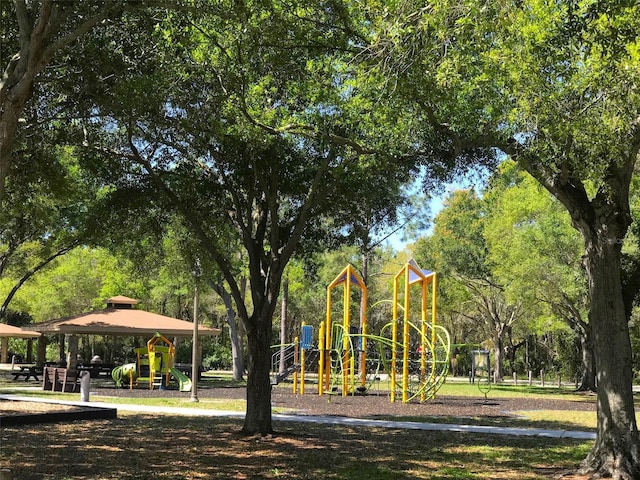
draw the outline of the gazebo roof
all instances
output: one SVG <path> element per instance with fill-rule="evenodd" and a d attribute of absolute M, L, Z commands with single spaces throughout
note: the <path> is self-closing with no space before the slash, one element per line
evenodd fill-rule
<path fill-rule="evenodd" d="M 133 305 L 139 301 L 126 297 L 119 296 L 111 298 L 107 301 L 109 308 L 69 317 L 61 318 L 30 325 L 26 329 L 42 333 L 115 335 L 142 336 L 153 335 L 158 332 L 166 336 L 189 336 L 193 334 L 193 323 L 186 321 L 162 315 L 134 309 Z M 203 336 L 214 336 L 220 334 L 220 329 L 198 325 L 198 335 Z M 120 306 L 120 308 L 113 308 L 113 306 Z"/>
<path fill-rule="evenodd" d="M 120 296 L 115 296 L 110 298 L 106 301 L 108 306 L 121 305 L 135 305 L 139 303 L 139 300 L 119 295 Z"/>
<path fill-rule="evenodd" d="M 14 326 L 2 323 L 0 323 L 0 337 L 26 338 L 38 338 L 41 334 L 37 332 L 25 330 L 19 327 Z"/>

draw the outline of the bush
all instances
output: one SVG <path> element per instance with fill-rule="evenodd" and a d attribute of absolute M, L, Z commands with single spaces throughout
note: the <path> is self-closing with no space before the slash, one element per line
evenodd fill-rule
<path fill-rule="evenodd" d="M 209 355 L 203 359 L 203 365 L 206 370 L 228 370 L 232 368 L 232 354 L 230 346 L 218 345 L 216 349 Z"/>

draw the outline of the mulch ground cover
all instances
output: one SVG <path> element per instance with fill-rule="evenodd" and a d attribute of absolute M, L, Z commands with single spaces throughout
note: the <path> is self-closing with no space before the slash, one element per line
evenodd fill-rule
<path fill-rule="evenodd" d="M 447 432 L 406 431 L 401 429 L 357 428 L 348 426 L 275 422 L 276 434 L 264 437 L 240 435 L 242 421 L 238 419 L 126 414 L 112 420 L 87 420 L 10 427 L 1 425 L 0 468 L 11 468 L 15 480 L 130 480 L 142 478 L 189 480 L 221 478 L 240 479 L 372 479 L 379 480 L 402 479 L 579 479 L 570 474 L 589 449 L 591 443 L 565 439 L 546 439 Z M 273 390 L 272 405 L 277 412 L 305 415 L 326 415 L 368 418 L 393 417 L 455 417 L 460 419 L 508 417 L 525 410 L 595 410 L 594 399 L 572 400 L 509 398 L 492 399 L 446 396 L 424 403 L 391 403 L 386 393 L 361 396 L 318 396 L 313 392 L 295 396 L 288 387 L 278 387 Z M 91 396 L 189 398 L 190 394 L 173 390 L 120 389 L 95 387 L 91 389 Z M 245 399 L 244 388 L 204 388 L 198 391 L 199 398 Z M 16 413 L 3 409 L 0 401 L 0 420 Z"/>
<path fill-rule="evenodd" d="M 537 398 L 484 398 L 481 394 L 477 397 L 447 396 L 439 396 L 423 403 L 415 402 L 404 404 L 399 400 L 392 403 L 387 392 L 381 391 L 366 395 L 327 395 L 319 396 L 309 388 L 304 395 L 292 394 L 292 388 L 280 385 L 272 390 L 272 407 L 278 411 L 308 415 L 331 415 L 364 418 L 372 418 L 383 416 L 418 417 L 422 416 L 471 417 L 504 417 L 515 416 L 517 412 L 532 410 L 567 410 L 596 411 L 595 396 L 585 394 L 583 398 L 569 400 Z M 168 398 L 190 398 L 190 393 L 168 390 L 163 391 L 143 389 L 128 389 L 98 388 L 92 390 L 92 395 L 123 397 L 152 397 L 161 395 Z M 198 392 L 198 396 L 204 398 L 235 399 L 245 399 L 245 388 L 201 388 Z"/>

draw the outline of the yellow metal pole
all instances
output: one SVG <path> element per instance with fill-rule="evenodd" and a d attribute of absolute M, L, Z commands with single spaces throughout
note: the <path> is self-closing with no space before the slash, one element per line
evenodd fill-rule
<path fill-rule="evenodd" d="M 437 276 L 434 272 L 433 276 L 432 287 L 431 303 L 432 313 L 432 328 L 432 341 L 435 347 L 436 336 L 435 329 L 437 322 L 437 308 L 436 310 L 437 290 L 436 288 L 437 284 Z"/>
<path fill-rule="evenodd" d="M 349 386 L 350 384 L 352 394 L 356 393 L 355 392 L 355 360 L 356 356 L 351 354 L 350 359 L 350 379 Z"/>
<path fill-rule="evenodd" d="M 390 402 L 395 402 L 396 384 L 397 350 L 396 352 L 397 338 L 397 328 L 398 306 L 398 275 L 394 279 L 393 301 L 392 312 L 392 353 L 390 379 L 391 380 L 390 385 L 391 390 L 390 397 Z"/>
<path fill-rule="evenodd" d="M 295 336 L 294 343 L 294 365 L 297 365 L 299 361 L 299 338 Z M 297 393 L 298 385 L 298 373 L 297 369 L 293 371 L 293 393 L 295 394 Z"/>
<path fill-rule="evenodd" d="M 342 395 L 347 397 L 348 391 L 348 386 L 350 365 L 349 350 L 349 337 L 350 315 L 350 300 L 351 278 L 351 269 L 347 267 L 344 290 L 343 301 L 343 326 L 342 349 L 343 359 L 342 366 L 343 370 L 342 383 Z"/>
<path fill-rule="evenodd" d="M 366 384 L 366 377 L 367 373 L 366 364 L 367 357 L 366 354 L 367 342 L 366 338 L 367 330 L 367 304 L 368 300 L 367 295 L 367 286 L 362 284 L 362 303 L 364 307 L 362 314 L 361 350 L 361 366 L 360 364 L 361 372 L 361 386 L 364 388 Z"/>
<path fill-rule="evenodd" d="M 153 380 L 155 376 L 155 353 L 154 344 L 151 339 L 147 343 L 147 353 L 149 361 L 149 389 L 152 390 L 153 388 Z"/>
<path fill-rule="evenodd" d="M 320 354 L 318 370 L 318 395 L 322 396 L 324 392 L 323 385 L 324 365 L 326 352 L 325 351 L 325 323 L 323 320 L 320 324 L 319 333 L 318 335 L 319 341 Z"/>
<path fill-rule="evenodd" d="M 410 296 L 409 268 L 408 264 L 405 268 L 405 278 L 404 301 L 405 305 L 403 327 L 403 375 L 402 398 L 403 403 L 408 402 L 409 376 L 409 324 Z"/>
<path fill-rule="evenodd" d="M 427 310 L 428 306 L 427 295 L 428 290 L 427 287 L 427 283 L 424 278 L 421 283 L 421 367 L 420 372 L 421 402 L 425 402 L 425 396 L 424 389 L 426 381 L 426 344 L 427 324 L 426 326 L 427 318 Z"/>
<path fill-rule="evenodd" d="M 437 289 L 436 291 L 437 283 L 437 276 L 434 272 L 433 276 L 432 287 L 431 303 L 432 315 L 432 347 L 434 350 L 433 366 L 432 367 L 431 374 L 432 380 L 435 373 L 435 357 L 436 339 L 437 341 L 436 335 L 437 313 L 436 303 L 437 297 Z"/>
<path fill-rule="evenodd" d="M 332 322 L 331 318 L 332 300 L 331 296 L 332 292 L 331 287 L 328 287 L 327 294 L 327 306 L 325 332 L 326 336 L 325 343 L 326 352 L 325 353 L 325 369 L 324 373 L 325 377 L 322 381 L 324 381 L 324 391 L 328 391 L 330 387 L 331 365 L 331 348 Z"/>
<path fill-rule="evenodd" d="M 300 394 L 304 395 L 305 391 L 305 350 L 302 346 L 300 353 L 300 366 L 301 364 L 300 373 Z M 302 327 L 304 332 L 304 330 L 305 322 L 302 322 Z"/>

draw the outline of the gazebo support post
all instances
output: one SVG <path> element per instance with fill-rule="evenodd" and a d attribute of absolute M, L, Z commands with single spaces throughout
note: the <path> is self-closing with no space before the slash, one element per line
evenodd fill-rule
<path fill-rule="evenodd" d="M 46 349 L 48 341 L 47 337 L 45 335 L 41 335 L 38 339 L 37 344 L 36 365 L 40 366 L 44 366 L 46 359 Z"/>
<path fill-rule="evenodd" d="M 199 368 L 198 355 L 199 351 L 198 324 L 198 312 L 199 304 L 198 289 L 196 285 L 194 290 L 193 325 L 192 348 L 192 352 L 191 393 L 190 401 L 194 402 L 198 402 L 198 378 Z"/>
<path fill-rule="evenodd" d="M 28 340 L 27 338 L 27 353 L 26 362 L 29 363 L 33 363 L 33 339 L 29 338 Z"/>
<path fill-rule="evenodd" d="M 8 337 L 3 337 L 1 343 L 0 362 L 3 363 L 9 363 L 8 354 Z"/>
<path fill-rule="evenodd" d="M 58 361 L 64 361 L 62 360 L 66 358 L 65 350 L 65 334 L 61 333 L 58 336 L 59 353 L 58 357 Z"/>
<path fill-rule="evenodd" d="M 67 364 L 67 370 L 76 370 L 77 366 L 78 344 L 78 336 L 74 334 L 68 336 L 68 341 Z"/>

